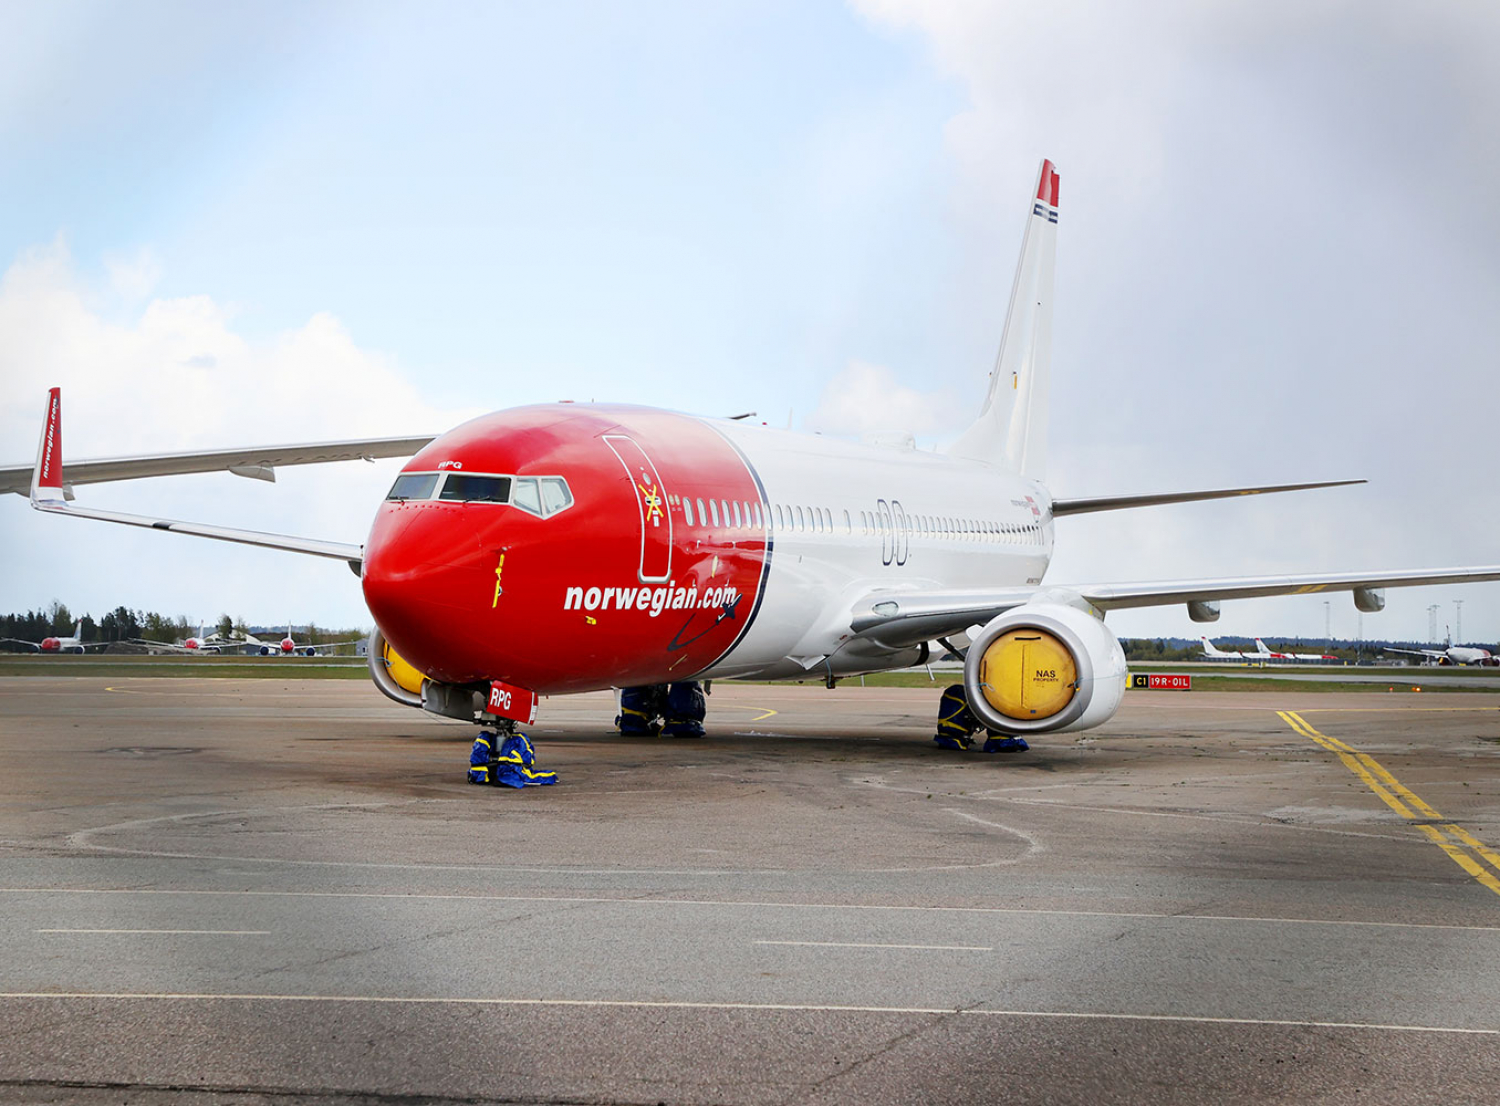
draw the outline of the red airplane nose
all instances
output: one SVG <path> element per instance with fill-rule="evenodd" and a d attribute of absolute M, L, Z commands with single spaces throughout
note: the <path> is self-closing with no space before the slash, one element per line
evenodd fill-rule
<path fill-rule="evenodd" d="M 381 508 L 365 545 L 362 584 L 367 606 L 393 649 L 421 672 L 447 682 L 466 682 L 491 677 L 482 658 L 517 642 L 507 642 L 501 628 L 507 624 L 496 607 L 498 550 L 480 541 L 463 509 L 437 505 L 387 504 Z M 476 633 L 487 639 L 477 651 L 469 639 Z"/>
<path fill-rule="evenodd" d="M 43 640 L 40 644 L 41 651 L 58 651 L 60 648 L 60 640 L 50 637 Z"/>

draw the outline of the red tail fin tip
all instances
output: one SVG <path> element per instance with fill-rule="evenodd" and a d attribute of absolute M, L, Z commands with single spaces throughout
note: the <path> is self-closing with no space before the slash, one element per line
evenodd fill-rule
<path fill-rule="evenodd" d="M 59 489 L 63 488 L 61 453 L 62 445 L 60 386 L 49 389 L 49 394 L 44 435 L 38 459 L 38 487 Z"/>
<path fill-rule="evenodd" d="M 1059 187 L 1060 177 L 1050 159 L 1044 159 L 1039 177 L 1036 199 L 1054 207 L 1058 207 Z"/>

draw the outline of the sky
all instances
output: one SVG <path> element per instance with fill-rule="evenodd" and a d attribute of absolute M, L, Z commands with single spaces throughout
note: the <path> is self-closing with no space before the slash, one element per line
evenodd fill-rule
<path fill-rule="evenodd" d="M 1500 563 L 1496 366 L 1500 336 L 1500 7 L 1454 0 L 1111 4 L 888 0 L 686 3 L 11 3 L 0 65 L 0 463 L 32 459 L 47 387 L 64 387 L 66 458 L 444 430 L 482 411 L 557 399 L 631 401 L 714 415 L 753 410 L 770 423 L 856 437 L 910 430 L 927 449 L 954 439 L 978 411 L 999 337 L 1038 160 L 1050 156 L 1062 173 L 1048 485 L 1061 497 L 1362 477 L 1363 487 L 1061 519 L 1050 583 Z M 97 616 L 119 604 L 210 621 L 224 611 L 253 623 L 369 624 L 356 579 L 337 563 L 40 514 L 0 496 L 0 611 L 64 603 Z M 357 543 L 400 462 L 281 469 L 276 485 L 219 474 L 81 488 L 87 504 Z M 1362 627 L 1347 596 L 1227 602 L 1220 623 L 1200 628 L 1178 607 L 1115 613 L 1120 635 L 1353 635 Z M 1427 639 L 1429 605 L 1468 641 L 1500 638 L 1500 585 L 1389 590 L 1387 611 L 1362 618 L 1365 637 Z"/>

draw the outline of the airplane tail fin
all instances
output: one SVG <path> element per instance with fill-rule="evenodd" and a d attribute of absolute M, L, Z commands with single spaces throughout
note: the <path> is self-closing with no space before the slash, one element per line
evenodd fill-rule
<path fill-rule="evenodd" d="M 1211 657 L 1219 655 L 1219 651 L 1209 640 L 1206 636 L 1200 636 L 1200 641 L 1202 644 L 1205 656 Z"/>
<path fill-rule="evenodd" d="M 999 352 L 990 377 L 988 393 L 978 418 L 949 448 L 951 454 L 999 465 L 1037 480 L 1045 477 L 1052 307 L 1060 178 L 1051 160 L 1043 160 L 1028 217 Z"/>

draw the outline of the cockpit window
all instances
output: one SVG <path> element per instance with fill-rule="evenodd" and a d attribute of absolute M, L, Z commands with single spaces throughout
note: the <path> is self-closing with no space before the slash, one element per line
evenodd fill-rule
<path fill-rule="evenodd" d="M 538 516 L 542 515 L 541 502 L 536 478 L 518 477 L 514 482 L 511 501 L 514 506 Z"/>
<path fill-rule="evenodd" d="M 549 516 L 562 510 L 571 505 L 573 500 L 566 481 L 559 477 L 543 477 L 539 479 L 543 510 Z"/>
<path fill-rule="evenodd" d="M 440 475 L 436 473 L 403 473 L 398 476 L 386 498 L 390 500 L 425 500 L 430 498 Z"/>
<path fill-rule="evenodd" d="M 449 472 L 439 497 L 443 501 L 477 502 L 503 504 L 510 500 L 512 477 Z"/>

